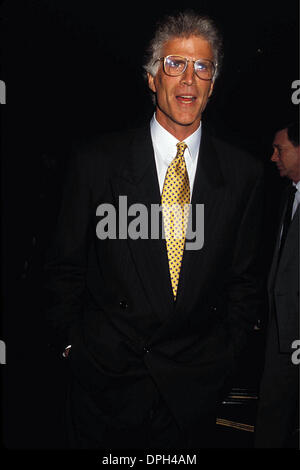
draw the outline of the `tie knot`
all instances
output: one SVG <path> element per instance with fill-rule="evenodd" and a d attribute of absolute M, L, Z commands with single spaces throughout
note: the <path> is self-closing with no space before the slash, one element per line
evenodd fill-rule
<path fill-rule="evenodd" d="M 179 142 L 175 145 L 177 145 L 177 157 L 183 155 L 186 148 L 187 148 L 187 144 L 183 141 L 184 142 Z"/>

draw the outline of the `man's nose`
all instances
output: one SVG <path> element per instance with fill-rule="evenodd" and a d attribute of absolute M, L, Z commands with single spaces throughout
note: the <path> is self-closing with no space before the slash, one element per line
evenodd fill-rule
<path fill-rule="evenodd" d="M 278 154 L 278 150 L 276 149 L 275 148 L 271 157 L 271 161 L 276 162 L 280 161 L 279 160 Z"/>
<path fill-rule="evenodd" d="M 189 61 L 187 67 L 185 71 L 182 75 L 182 80 L 181 78 L 182 83 L 189 85 L 190 85 L 194 82 L 195 78 L 194 63 Z"/>

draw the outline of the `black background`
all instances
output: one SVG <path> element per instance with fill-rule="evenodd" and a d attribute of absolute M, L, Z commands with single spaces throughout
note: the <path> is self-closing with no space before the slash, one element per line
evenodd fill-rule
<path fill-rule="evenodd" d="M 208 14 L 215 19 L 224 36 L 224 65 L 203 118 L 220 137 L 252 152 L 264 161 L 266 169 L 266 207 L 263 269 L 267 271 L 272 250 L 278 205 L 283 183 L 269 161 L 274 129 L 292 118 L 300 110 L 291 100 L 293 81 L 299 79 L 299 22 L 298 1 L 291 0 L 274 4 L 257 0 L 249 2 L 218 1 L 162 2 L 117 2 L 54 0 L 25 1 L 4 2 L 2 6 L 1 77 L 7 85 L 7 104 L 1 107 L 1 178 L 2 272 L 1 289 L 2 311 L 1 338 L 7 345 L 7 365 L 1 365 L 3 397 L 2 416 L 3 444 L 9 448 L 59 448 L 64 446 L 63 425 L 63 400 L 65 392 L 66 370 L 59 361 L 50 357 L 47 346 L 47 330 L 43 317 L 42 270 L 45 251 L 55 224 L 65 163 L 69 155 L 70 142 L 74 139 L 87 139 L 98 133 L 136 126 L 150 119 L 153 110 L 142 69 L 144 51 L 158 19 L 183 7 Z M 250 356 L 248 377 L 256 383 L 261 357 Z"/>

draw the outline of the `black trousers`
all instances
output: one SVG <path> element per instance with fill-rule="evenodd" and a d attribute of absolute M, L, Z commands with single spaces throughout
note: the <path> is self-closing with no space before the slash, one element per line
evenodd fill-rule
<path fill-rule="evenodd" d="M 291 360 L 291 354 L 283 353 L 279 353 L 278 330 L 275 314 L 272 314 L 270 321 L 266 346 L 265 365 L 260 389 L 260 393 L 255 431 L 255 448 L 299 448 L 299 366 L 293 364 Z"/>
<path fill-rule="evenodd" d="M 151 404 L 149 400 L 149 389 L 147 395 L 147 399 L 150 404 L 147 412 L 142 420 L 135 420 L 133 415 L 132 424 L 128 422 L 128 416 L 122 421 L 122 417 L 117 420 L 111 415 L 112 411 L 98 404 L 76 377 L 72 376 L 67 397 L 67 439 L 70 448 L 77 449 L 170 449 L 205 448 L 214 447 L 215 423 L 215 416 L 203 414 L 204 418 L 196 429 L 190 429 L 189 434 L 180 429 L 154 383 L 151 386 Z M 132 414 L 139 414 L 139 405 L 133 403 Z"/>

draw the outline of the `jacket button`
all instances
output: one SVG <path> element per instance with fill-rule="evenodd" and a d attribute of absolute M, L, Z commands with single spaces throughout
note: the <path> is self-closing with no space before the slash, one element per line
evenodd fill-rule
<path fill-rule="evenodd" d="M 122 300 L 119 302 L 120 307 L 123 309 L 127 309 L 128 307 L 128 305 L 126 301 Z"/>

